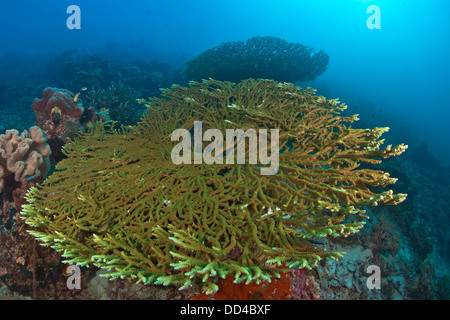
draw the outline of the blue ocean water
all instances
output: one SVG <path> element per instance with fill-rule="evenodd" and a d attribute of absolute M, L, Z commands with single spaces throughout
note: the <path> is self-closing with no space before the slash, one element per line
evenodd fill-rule
<path fill-rule="evenodd" d="M 379 249 L 361 239 L 344 245 L 379 251 L 378 260 L 383 261 L 388 275 L 385 285 L 390 290 L 361 292 L 361 286 L 355 284 L 348 287 L 340 281 L 349 274 L 337 275 L 322 265 L 320 273 L 332 280 L 318 280 L 324 298 L 413 299 L 449 299 L 450 275 L 448 270 L 450 242 L 447 226 L 450 221 L 450 145 L 447 140 L 450 135 L 450 48 L 448 15 L 450 4 L 447 0 L 345 0 L 341 1 L 325 0 L 232 0 L 102 1 L 72 0 L 11 1 L 0 0 L 0 135 L 8 129 L 26 130 L 35 124 L 35 116 L 31 107 L 35 98 L 41 98 L 45 87 L 56 87 L 85 95 L 82 87 L 106 90 L 112 85 L 134 98 L 157 95 L 160 89 L 175 84 L 187 85 L 187 80 L 181 76 L 185 63 L 208 49 L 229 41 L 244 41 L 255 36 L 272 36 L 327 52 L 330 58 L 327 70 L 313 80 L 297 84 L 303 87 L 313 87 L 328 98 L 338 98 L 348 105 L 347 114 L 360 114 L 359 127 L 389 127 L 390 131 L 385 136 L 387 143 L 409 145 L 409 149 L 395 162 L 387 162 L 387 171 L 399 179 L 396 191 L 410 194 L 405 203 L 372 219 L 366 232 L 380 228 L 377 234 L 389 243 L 396 241 L 396 249 Z M 10 270 L 0 257 L 0 283 L 12 290 L 1 270 Z M 363 268 L 356 253 L 353 261 L 346 261 L 348 267 Z M 143 111 L 136 109 L 136 116 L 120 119 L 131 125 Z M 352 293 L 349 288 L 359 292 L 359 297 Z M 1 229 L 7 229 L 7 224 L 0 223 Z M 128 87 L 120 89 L 121 80 Z"/>

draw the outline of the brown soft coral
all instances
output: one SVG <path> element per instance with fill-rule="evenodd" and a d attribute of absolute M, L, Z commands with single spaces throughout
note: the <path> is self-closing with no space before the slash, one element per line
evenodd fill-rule
<path fill-rule="evenodd" d="M 36 121 L 34 125 L 40 127 L 44 132 L 52 151 L 52 161 L 57 162 L 64 158 L 62 148 L 68 140 L 73 139 L 81 132 L 84 132 L 91 122 L 95 122 L 103 116 L 98 116 L 93 107 L 83 108 L 81 101 L 79 98 L 80 93 L 76 94 L 64 89 L 48 87 L 43 92 L 43 98 L 39 99 L 35 99 L 31 107 L 34 111 L 36 116 Z"/>
<path fill-rule="evenodd" d="M 0 192 L 5 188 L 5 180 L 10 176 L 14 176 L 15 182 L 22 182 L 28 179 L 37 182 L 42 181 L 49 170 L 50 164 L 49 158 L 51 151 L 44 133 L 40 128 L 35 126 L 19 135 L 18 130 L 7 130 L 5 134 L 0 135 Z"/>

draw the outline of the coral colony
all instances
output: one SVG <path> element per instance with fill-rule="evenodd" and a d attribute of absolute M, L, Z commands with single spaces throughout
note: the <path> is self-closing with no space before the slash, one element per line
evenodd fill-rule
<path fill-rule="evenodd" d="M 82 266 L 94 265 L 107 270 L 110 278 L 129 278 L 145 284 L 173 285 L 181 289 L 192 287 L 201 288 L 206 294 L 219 293 L 222 285 L 252 285 L 284 280 L 286 275 L 295 273 L 315 267 L 321 259 L 339 259 L 344 253 L 329 251 L 319 244 L 324 238 L 345 237 L 359 231 L 365 223 L 364 206 L 395 205 L 403 201 L 407 195 L 381 189 L 397 181 L 384 171 L 370 169 L 368 165 L 380 163 L 382 159 L 400 154 L 406 149 L 405 145 L 380 147 L 383 141 L 380 137 L 388 128 L 354 129 L 349 124 L 359 119 L 355 116 L 340 116 L 346 106 L 337 100 L 329 100 L 309 88 L 302 89 L 291 84 L 268 80 L 248 79 L 236 84 L 209 79 L 202 82 L 192 82 L 186 87 L 176 85 L 164 90 L 161 97 L 141 102 L 148 108 L 140 122 L 133 126 L 117 128 L 110 122 L 97 123 L 64 147 L 65 158 L 57 164 L 55 172 L 41 184 L 29 189 L 21 215 L 28 226 L 28 230 L 43 246 L 49 246 L 62 253 L 65 262 Z M 266 132 L 268 141 L 277 141 L 279 164 L 276 174 L 262 175 L 260 169 L 266 165 L 251 161 L 250 148 L 244 149 L 243 164 L 236 161 L 195 163 L 192 152 L 182 155 L 192 157 L 191 164 L 177 164 L 172 161 L 172 152 L 177 143 L 170 138 L 175 130 L 193 133 L 195 121 L 201 121 L 203 131 L 217 129 L 222 137 L 230 130 Z M 1 153 L 0 169 L 12 175 L 5 163 L 12 153 Z M 214 154 L 226 154 L 226 149 L 217 144 Z M 197 139 L 203 151 L 211 140 Z M 39 173 L 32 170 L 22 179 Z M 277 130 L 277 137 L 271 132 Z"/>
<path fill-rule="evenodd" d="M 258 154 L 261 164 L 270 164 L 270 168 L 261 168 L 261 174 L 264 175 L 277 173 L 279 168 L 279 129 L 271 129 L 270 157 L 267 151 L 267 129 L 259 129 L 258 135 L 255 129 L 249 129 L 245 132 L 241 129 L 226 129 L 226 144 L 224 150 L 224 139 L 221 131 L 217 129 L 209 129 L 203 134 L 201 121 L 194 121 L 194 126 L 193 146 L 194 150 L 193 163 L 200 165 L 203 161 L 208 164 L 223 164 L 225 156 L 227 164 L 233 164 L 235 159 L 234 155 L 235 147 L 237 151 L 237 164 L 245 164 L 245 138 L 249 139 L 249 164 L 257 164 Z M 182 141 L 173 148 L 171 156 L 172 160 L 175 164 L 191 164 L 192 157 L 191 156 L 192 138 L 190 132 L 185 129 L 176 129 L 171 136 L 171 141 L 178 141 L 181 137 Z M 214 138 L 213 142 L 204 148 L 205 150 L 202 149 L 202 141 L 208 142 Z M 236 107 L 234 104 L 227 107 Z"/>
<path fill-rule="evenodd" d="M 290 43 L 283 39 L 267 36 L 257 36 L 244 41 L 226 42 L 216 47 L 209 49 L 187 62 L 183 74 L 186 79 L 199 81 L 203 79 L 213 78 L 217 80 L 239 82 L 248 78 L 261 78 L 287 82 L 303 82 L 313 80 L 326 71 L 329 61 L 329 57 L 323 50 L 315 51 L 314 49 L 298 43 Z"/>
<path fill-rule="evenodd" d="M 389 128 L 355 129 L 356 115 L 343 117 L 344 103 L 318 95 L 312 88 L 302 89 L 292 83 L 314 79 L 326 70 L 329 61 L 327 53 L 272 37 L 254 37 L 245 41 L 227 42 L 206 51 L 187 62 L 183 73 L 157 61 L 107 61 L 97 55 L 75 58 L 71 49 L 50 61 L 45 74 L 52 79 L 52 87 L 27 95 L 36 120 L 32 127 L 24 120 L 19 130 L 8 130 L 0 135 L 0 236 L 0 285 L 11 293 L 39 299 L 145 298 L 154 299 L 379 299 L 448 297 L 450 278 L 448 274 L 441 276 L 439 264 L 432 257 L 436 252 L 447 253 L 445 240 L 437 246 L 435 240 L 448 234 L 444 217 L 426 214 L 429 207 L 446 212 L 447 205 L 441 192 L 447 184 L 443 174 L 442 183 L 430 189 L 413 187 L 431 182 L 427 175 L 443 167 L 434 162 L 432 172 L 415 164 L 424 155 L 384 159 L 404 152 L 406 145 L 382 147 L 382 135 Z M 13 100 L 20 88 L 0 83 L 0 104 L 17 113 L 23 100 Z M 66 284 L 68 267 L 80 269 L 82 290 L 71 290 Z M 367 274 L 375 266 L 384 271 L 381 280 L 383 290 L 370 290 Z M 104 281 L 104 293 L 93 293 L 92 275 L 101 273 L 115 281 Z M 17 118 L 1 115 L 1 129 L 17 124 Z M 401 184 L 391 186 L 397 181 L 386 172 L 401 176 Z M 49 84 L 46 80 L 33 86 L 42 89 Z M 399 206 L 406 196 L 407 190 L 411 199 Z"/>

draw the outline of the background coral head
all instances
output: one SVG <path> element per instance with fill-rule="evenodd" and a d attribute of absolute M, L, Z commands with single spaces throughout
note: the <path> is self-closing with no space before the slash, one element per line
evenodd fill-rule
<path fill-rule="evenodd" d="M 52 118 L 52 110 L 58 110 L 62 121 L 70 121 L 78 123 L 80 118 L 84 111 L 84 108 L 79 103 L 74 101 L 75 95 L 68 90 L 49 87 L 43 90 L 43 98 L 34 100 L 32 107 L 36 115 L 36 125 L 42 124 L 47 120 Z"/>

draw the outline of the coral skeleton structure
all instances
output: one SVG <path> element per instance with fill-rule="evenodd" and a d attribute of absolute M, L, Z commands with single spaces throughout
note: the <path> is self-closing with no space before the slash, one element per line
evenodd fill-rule
<path fill-rule="evenodd" d="M 336 99 L 330 100 L 315 94 L 315 90 L 269 80 L 248 79 L 237 84 L 209 79 L 202 82 L 191 82 L 188 87 L 174 86 L 163 91 L 162 97 L 140 102 L 147 105 L 147 111 L 138 125 L 117 129 L 110 123 L 98 124 L 64 147 L 67 158 L 58 163 L 55 172 L 40 185 L 30 189 L 21 216 L 29 226 L 28 231 L 43 244 L 62 252 L 65 262 L 83 266 L 92 264 L 110 271 L 107 275 L 112 278 L 130 278 L 148 284 L 174 285 L 182 289 L 198 285 L 206 294 L 218 291 L 218 279 L 233 276 L 236 282 L 246 283 L 268 281 L 293 268 L 313 268 L 322 259 L 336 259 L 342 257 L 343 252 L 332 252 L 310 240 L 346 236 L 359 231 L 367 217 L 363 206 L 394 205 L 404 201 L 406 194 L 394 194 L 392 190 L 378 191 L 397 180 L 384 171 L 360 167 L 360 163 L 377 164 L 384 158 L 400 154 L 406 149 L 405 145 L 380 147 L 383 141 L 380 137 L 389 128 L 357 129 L 349 125 L 357 119 L 357 115 L 345 117 L 339 114 L 347 107 Z M 176 165 L 171 161 L 171 152 L 177 142 L 170 141 L 172 132 L 180 127 L 191 131 L 195 121 L 202 121 L 204 130 L 214 128 L 224 132 L 228 129 L 279 129 L 279 172 L 273 175 L 260 175 L 260 165 L 246 164 L 198 164 Z"/>

